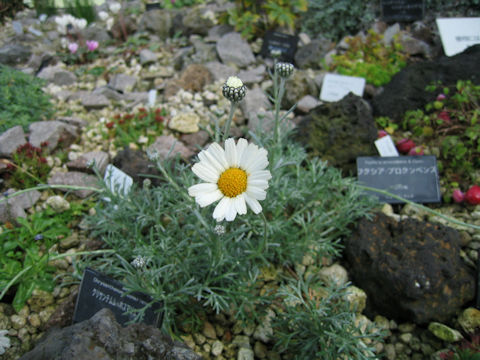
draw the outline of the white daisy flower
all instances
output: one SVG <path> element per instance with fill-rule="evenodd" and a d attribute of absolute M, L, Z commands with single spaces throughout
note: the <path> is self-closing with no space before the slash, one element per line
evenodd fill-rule
<path fill-rule="evenodd" d="M 256 215 L 262 211 L 259 201 L 266 199 L 266 191 L 271 174 L 266 168 L 269 164 L 266 150 L 242 138 L 235 144 L 234 138 L 230 138 L 225 141 L 225 150 L 217 143 L 211 144 L 207 149 L 200 152 L 197 158 L 201 160 L 192 167 L 193 173 L 206 182 L 191 186 L 188 190 L 189 195 L 193 197 L 200 206 L 204 207 L 220 200 L 213 213 L 213 217 L 218 221 L 226 220 L 233 221 L 237 214 L 244 215 L 247 211 L 247 204 Z"/>

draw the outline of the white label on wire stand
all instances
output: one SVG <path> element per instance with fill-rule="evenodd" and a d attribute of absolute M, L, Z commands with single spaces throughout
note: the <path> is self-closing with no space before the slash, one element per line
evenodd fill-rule
<path fill-rule="evenodd" d="M 329 73 L 325 75 L 323 82 L 321 91 L 320 96 L 320 100 L 324 101 L 333 102 L 341 100 L 344 96 L 351 92 L 361 97 L 363 95 L 365 84 L 365 78 L 348 76 Z"/>
<path fill-rule="evenodd" d="M 394 143 L 393 142 L 392 138 L 388 135 L 385 136 L 381 138 L 380 138 L 375 141 L 375 145 L 381 157 L 386 157 L 399 156 L 399 154 Z"/>

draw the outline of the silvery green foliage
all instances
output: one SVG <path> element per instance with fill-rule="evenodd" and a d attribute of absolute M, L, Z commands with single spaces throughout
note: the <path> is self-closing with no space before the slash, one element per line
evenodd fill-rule
<path fill-rule="evenodd" d="M 268 137 L 254 141 L 269 151 L 270 170 L 272 174 L 266 200 L 262 202 L 264 217 L 250 212 L 231 223 L 223 222 L 224 231 L 221 235 L 212 214 L 214 205 L 202 209 L 186 194 L 186 189 L 197 181 L 189 166 L 178 161 L 173 164 L 158 163 L 166 176 L 174 180 L 178 187 L 166 182 L 158 187 L 133 189 L 125 199 L 108 193 L 110 201 L 102 204 L 90 221 L 94 228 L 93 235 L 103 240 L 107 247 L 115 250 L 115 254 L 92 260 L 86 264 L 125 282 L 130 290 L 147 292 L 154 300 L 163 302 L 163 327 L 165 331 L 175 331 L 175 321 L 180 314 L 191 323 L 199 322 L 198 315 L 205 311 L 233 311 L 238 319 L 250 319 L 261 313 L 263 306 L 270 303 L 270 298 L 259 295 L 254 286 L 261 269 L 264 265 L 291 266 L 300 262 L 305 254 L 309 253 L 317 260 L 324 256 L 335 256 L 340 253 L 342 237 L 348 233 L 350 224 L 367 213 L 371 206 L 352 185 L 353 179 L 343 179 L 338 170 L 317 159 L 308 159 L 303 148 L 287 139 L 292 135 L 283 130 L 281 143 L 287 144 L 281 148 Z M 150 259 L 140 271 L 131 264 L 139 256 Z"/>
<path fill-rule="evenodd" d="M 378 358 L 371 340 L 380 340 L 383 334 L 369 326 L 364 327 L 361 323 L 356 323 L 356 313 L 350 309 L 349 303 L 344 300 L 346 293 L 346 285 L 342 287 L 327 287 L 310 277 L 305 281 L 301 279 L 295 281 L 293 280 L 283 286 L 278 293 L 283 297 L 282 310 L 282 315 L 274 318 L 273 325 L 275 340 L 275 347 L 281 352 L 286 351 L 292 355 L 291 359 L 312 359 L 333 360 L 342 359 L 373 360 Z"/>

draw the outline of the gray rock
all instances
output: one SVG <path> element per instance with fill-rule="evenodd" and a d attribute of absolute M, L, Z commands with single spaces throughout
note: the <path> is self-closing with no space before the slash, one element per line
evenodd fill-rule
<path fill-rule="evenodd" d="M 84 187 L 88 187 L 99 188 L 98 181 L 97 177 L 83 173 L 73 171 L 64 173 L 59 172 L 55 173 L 52 177 L 48 179 L 48 185 L 63 185 Z M 66 188 L 60 188 L 61 191 L 67 192 L 71 192 L 77 196 L 81 198 L 85 198 L 89 196 L 95 192 L 94 190 L 84 189 L 78 190 L 74 190 Z"/>
<path fill-rule="evenodd" d="M 227 65 L 225 65 L 217 61 L 212 61 L 214 62 L 209 62 L 203 65 L 211 72 L 211 73 L 213 77 L 214 81 L 224 81 L 228 79 L 228 77 L 236 74 L 236 72 L 235 68 Z"/>
<path fill-rule="evenodd" d="M 106 97 L 107 96 L 90 93 L 82 93 L 84 94 L 80 94 L 80 96 L 81 104 L 88 110 L 102 109 L 102 108 L 110 106 L 110 102 L 108 98 Z"/>
<path fill-rule="evenodd" d="M 412 37 L 409 33 L 402 32 L 399 38 L 399 41 L 403 48 L 403 51 L 409 55 L 421 55 L 428 58 L 431 56 L 432 51 L 430 45 L 423 41 L 419 39 Z"/>
<path fill-rule="evenodd" d="M 237 75 L 243 82 L 245 84 L 250 85 L 256 83 L 260 83 L 264 78 L 266 74 L 266 67 L 265 65 L 261 65 L 257 67 L 249 70 L 244 70 L 239 72 Z"/>
<path fill-rule="evenodd" d="M 100 43 L 100 44 L 105 42 L 111 40 L 111 37 L 105 27 L 95 26 L 96 25 L 91 25 L 89 26 L 83 30 L 83 35 L 85 39 L 90 40 L 94 40 Z"/>
<path fill-rule="evenodd" d="M 13 197 L 8 200 L 8 203 L 12 205 L 14 204 L 19 206 L 23 209 L 28 209 L 34 206 L 41 196 L 41 193 L 37 190 L 31 190 L 29 191 Z"/>
<path fill-rule="evenodd" d="M 212 27 L 208 29 L 208 34 L 206 38 L 205 39 L 206 42 L 216 42 L 224 35 L 233 31 L 234 31 L 233 27 L 229 25 L 225 24 L 221 24 L 223 25 L 217 25 Z"/>
<path fill-rule="evenodd" d="M 158 58 L 157 54 L 152 51 L 148 49 L 142 49 L 139 54 L 139 58 L 141 66 L 142 65 L 146 65 L 154 63 L 158 60 Z"/>
<path fill-rule="evenodd" d="M 398 34 L 400 31 L 400 25 L 397 23 L 395 23 L 387 28 L 383 34 L 383 43 L 386 45 L 391 45 L 392 41 L 393 43 L 394 36 Z"/>
<path fill-rule="evenodd" d="M 331 49 L 332 45 L 329 39 L 323 38 L 318 38 L 313 40 L 308 44 L 298 49 L 295 55 L 295 62 L 297 66 L 301 69 L 308 68 L 320 68 L 320 61 Z"/>
<path fill-rule="evenodd" d="M 12 197 L 6 199 L 5 196 L 0 196 L 0 223 L 3 223 L 7 221 L 15 221 L 19 217 L 26 218 L 26 213 L 24 210 L 32 207 L 37 202 L 41 195 L 39 191 L 33 190 L 16 196 Z M 10 195 L 16 191 L 12 190 L 7 191 L 5 195 Z"/>
<path fill-rule="evenodd" d="M 83 128 L 88 124 L 87 121 L 84 120 L 78 117 L 71 116 L 73 117 L 67 116 L 61 116 L 56 118 L 57 121 L 60 121 L 70 125 L 75 126 L 79 128 Z"/>
<path fill-rule="evenodd" d="M 237 66 L 241 67 L 245 67 L 255 62 L 255 58 L 249 44 L 242 38 L 240 34 L 235 32 L 231 32 L 221 37 L 216 46 L 217 51 L 219 56 L 223 63 L 227 65 L 231 63 Z"/>
<path fill-rule="evenodd" d="M 5 202 L 1 202 L 0 205 L 0 223 L 4 223 L 8 221 L 16 221 L 14 220 L 20 217 L 23 218 L 27 217 L 26 213 L 22 207 L 18 205 L 14 204 L 12 205 Z M 0 200 L 2 199 L 4 198 L 0 198 Z"/>
<path fill-rule="evenodd" d="M 23 35 L 24 32 L 22 23 L 19 21 L 12 21 L 12 23 L 11 24 L 13 29 L 17 36 L 18 35 Z"/>
<path fill-rule="evenodd" d="M 205 43 L 203 39 L 196 35 L 191 37 L 191 41 L 194 47 L 195 52 L 192 56 L 192 60 L 194 63 L 203 64 L 207 62 L 213 61 L 217 60 L 217 54 L 215 45 L 211 44 Z"/>
<path fill-rule="evenodd" d="M 15 65 L 26 62 L 30 57 L 32 53 L 30 48 L 20 44 L 8 44 L 0 48 L 0 64 Z"/>
<path fill-rule="evenodd" d="M 77 171 L 90 173 L 94 173 L 93 163 L 95 165 L 101 175 L 103 175 L 109 162 L 109 157 L 108 153 L 101 151 L 92 151 L 79 156 L 76 160 L 68 162 L 66 165 L 69 170 L 73 171 Z"/>
<path fill-rule="evenodd" d="M 321 102 L 318 98 L 310 95 L 306 95 L 298 101 L 297 107 L 296 109 L 301 112 L 306 113 L 307 113 L 311 110 L 322 103 Z"/>
<path fill-rule="evenodd" d="M 119 101 L 124 100 L 125 96 L 117 91 L 113 89 L 108 86 L 103 86 L 93 90 L 92 94 L 95 95 L 100 95 L 104 96 L 108 99 L 110 100 Z"/>
<path fill-rule="evenodd" d="M 47 148 L 50 151 L 54 150 L 58 145 L 60 140 L 62 141 L 62 145 L 69 146 L 79 135 L 77 127 L 58 121 L 54 120 L 52 121 L 41 121 L 30 124 L 29 128 L 30 132 L 29 141 L 33 146 L 40 147 L 42 143 L 46 142 L 48 143 Z"/>
<path fill-rule="evenodd" d="M 15 152 L 18 147 L 26 143 L 25 134 L 21 126 L 14 126 L 6 131 L 0 135 L 0 157 L 8 157 L 14 152 Z"/>
<path fill-rule="evenodd" d="M 172 26 L 172 18 L 170 12 L 163 10 L 152 10 L 150 11 L 146 11 L 140 21 L 140 28 L 149 31 L 158 36 L 162 39 L 166 39 L 170 34 Z"/>
<path fill-rule="evenodd" d="M 257 87 L 247 91 L 244 100 L 240 104 L 240 108 L 246 117 L 252 112 L 270 109 L 271 105 L 269 101 L 267 96 L 261 88 Z"/>
<path fill-rule="evenodd" d="M 115 74 L 110 80 L 108 86 L 115 90 L 119 91 L 123 93 L 127 92 L 131 92 L 135 86 L 137 82 L 137 78 L 136 77 L 124 74 Z"/>
<path fill-rule="evenodd" d="M 158 154 L 159 159 L 163 160 L 175 157 L 178 152 L 183 160 L 188 160 L 192 155 L 193 157 L 193 152 L 182 143 L 182 142 L 171 135 L 163 135 L 158 137 L 154 143 L 147 149 L 147 154 Z"/>
<path fill-rule="evenodd" d="M 183 134 L 181 137 L 181 141 L 192 150 L 197 151 L 202 148 L 203 148 L 210 138 L 210 136 L 207 131 L 201 130 L 197 132 L 192 134 Z"/>
<path fill-rule="evenodd" d="M 268 309 L 266 315 L 262 321 L 257 327 L 254 332 L 253 337 L 257 340 L 261 341 L 264 343 L 269 343 L 272 339 L 273 333 L 273 329 L 271 323 L 273 318 L 276 316 L 273 310 L 269 309 Z"/>
<path fill-rule="evenodd" d="M 70 85 L 76 82 L 77 78 L 73 73 L 62 68 L 57 66 L 49 66 L 42 69 L 37 75 L 38 77 L 47 81 L 54 84 L 62 86 L 66 85 Z"/>
<path fill-rule="evenodd" d="M 237 360 L 254 360 L 254 353 L 252 349 L 242 348 L 240 348 L 240 349 L 237 356 Z"/>
<path fill-rule="evenodd" d="M 196 6 L 187 8 L 187 12 L 183 18 L 182 21 L 183 26 L 186 30 L 186 32 L 192 34 L 207 35 L 208 31 L 211 27 L 215 25 L 215 17 L 213 11 L 207 6 Z"/>
<path fill-rule="evenodd" d="M 109 309 L 104 308 L 88 320 L 63 328 L 52 328 L 39 342 L 34 349 L 22 356 L 20 360 L 66 360 L 75 359 L 82 360 L 95 359 L 99 360 L 116 359 L 154 359 L 177 360 L 201 360 L 200 356 L 196 354 L 181 342 L 173 340 L 155 327 L 143 324 L 133 324 L 123 327 L 117 323 L 113 314 Z"/>

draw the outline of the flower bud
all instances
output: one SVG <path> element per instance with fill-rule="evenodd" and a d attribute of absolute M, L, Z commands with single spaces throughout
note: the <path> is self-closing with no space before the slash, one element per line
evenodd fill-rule
<path fill-rule="evenodd" d="M 293 73 L 294 67 L 291 63 L 286 63 L 280 62 L 275 65 L 275 71 L 283 78 L 287 78 Z"/>
<path fill-rule="evenodd" d="M 246 87 L 243 83 L 239 78 L 235 76 L 230 76 L 227 80 L 223 86 L 222 90 L 224 97 L 233 102 L 239 102 L 245 97 L 246 91 Z"/>

